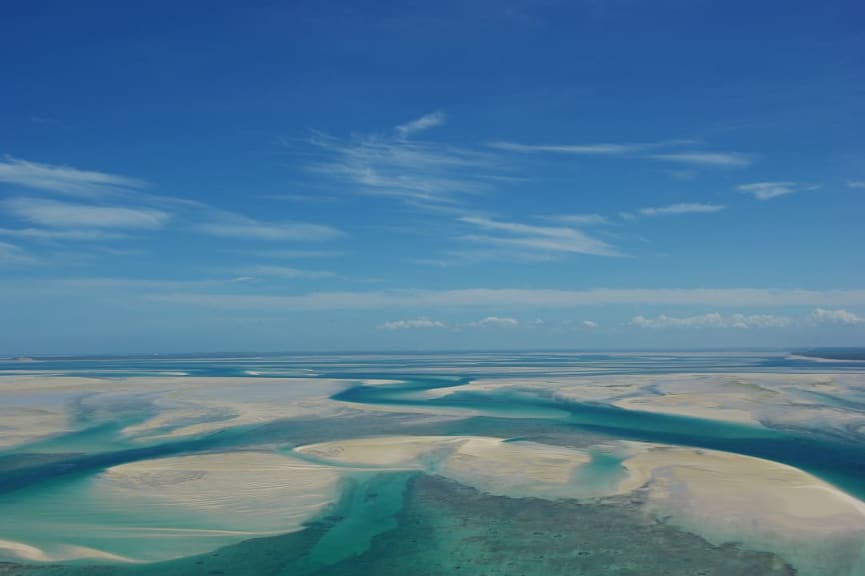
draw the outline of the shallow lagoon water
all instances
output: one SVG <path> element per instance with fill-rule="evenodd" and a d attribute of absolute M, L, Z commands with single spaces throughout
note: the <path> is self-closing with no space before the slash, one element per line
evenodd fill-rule
<path fill-rule="evenodd" d="M 413 573 L 453 573 L 457 566 L 465 574 L 678 574 L 697 567 L 706 574 L 793 574 L 787 559 L 769 551 L 750 549 L 747 541 L 720 547 L 674 526 L 658 526 L 640 509 L 640 494 L 603 498 L 624 478 L 626 454 L 610 443 L 622 440 L 689 446 L 755 456 L 803 469 L 859 498 L 865 498 L 865 472 L 862 442 L 800 427 L 795 429 L 626 410 L 606 403 L 570 401 L 534 390 L 504 389 L 482 393 L 460 389 L 478 378 L 526 378 L 599 377 L 687 373 L 818 374 L 826 373 L 826 365 L 771 354 L 629 355 L 506 354 L 368 357 L 356 356 L 241 358 L 204 358 L 60 359 L 14 367 L 18 372 L 51 370 L 56 378 L 67 372 L 121 382 L 127 376 L 148 375 L 156 381 L 182 372 L 207 387 L 208 378 L 236 376 L 266 378 L 303 375 L 312 389 L 317 379 L 343 380 L 346 384 L 330 400 L 341 407 L 337 413 L 232 426 L 193 436 L 153 438 L 130 436 L 123 431 L 160 413 L 153 400 L 159 388 L 114 397 L 94 411 L 75 393 L 65 407 L 74 429 L 0 451 L 0 539 L 28 544 L 50 556 L 67 545 L 138 559 L 153 558 L 153 548 L 171 548 L 169 563 L 124 564 L 114 559 L 70 558 L 60 562 L 29 562 L 8 554 L 0 574 L 159 574 L 331 574 L 394 573 L 411 567 Z M 590 462 L 576 470 L 570 480 L 588 500 L 560 503 L 552 523 L 567 530 L 552 534 L 543 524 L 549 501 L 518 494 L 492 496 L 435 476 L 433 467 L 425 471 L 344 469 L 343 496 L 299 531 L 250 539 L 236 535 L 214 536 L 210 544 L 183 539 L 182 529 L 199 528 L 179 509 L 156 507 L 132 514 L 120 504 L 100 501 L 93 481 L 113 466 L 175 456 L 252 450 L 289 454 L 295 446 L 359 437 L 430 435 L 485 436 L 514 441 L 527 440 L 588 450 Z M 862 411 L 854 390 L 840 395 L 805 388 L 800 396 L 854 418 Z M 831 370 L 855 377 L 862 365 L 832 365 Z M 161 540 L 140 538 L 142 526 L 162 530 Z M 193 417 L 161 427 L 166 434 L 199 420 Z M 214 517 L 214 530 L 232 531 L 230 522 Z M 649 529 L 654 545 L 637 544 L 636 535 L 646 536 Z M 424 399 L 426 390 L 447 390 L 449 394 Z M 856 574 L 853 563 L 830 574 Z M 365 380 L 396 380 L 396 384 L 368 385 Z M 166 540 L 166 526 L 179 534 Z M 543 548 L 542 558 L 526 555 Z"/>

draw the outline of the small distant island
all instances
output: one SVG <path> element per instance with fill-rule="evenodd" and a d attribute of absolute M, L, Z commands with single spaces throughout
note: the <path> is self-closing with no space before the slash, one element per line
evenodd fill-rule
<path fill-rule="evenodd" d="M 842 361 L 865 361 L 865 347 L 847 347 L 843 348 L 818 348 L 795 351 L 791 354 L 795 356 L 812 359 L 818 359 Z"/>

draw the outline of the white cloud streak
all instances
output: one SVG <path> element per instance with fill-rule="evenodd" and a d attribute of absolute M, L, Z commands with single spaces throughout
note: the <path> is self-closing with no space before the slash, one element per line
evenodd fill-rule
<path fill-rule="evenodd" d="M 846 185 L 850 188 L 861 189 L 865 189 L 865 180 L 849 180 Z"/>
<path fill-rule="evenodd" d="M 598 328 L 599 326 L 600 325 L 596 322 L 591 320 L 584 320 L 583 319 L 582 324 L 585 328 L 594 329 Z"/>
<path fill-rule="evenodd" d="M 18 229 L 6 228 L 0 228 L 0 236 L 19 238 L 30 240 L 51 241 L 67 240 L 78 241 L 100 241 L 104 240 L 124 238 L 125 234 L 97 229 L 57 229 L 23 228 Z"/>
<path fill-rule="evenodd" d="M 253 277 L 264 277 L 286 279 L 316 279 L 333 276 L 333 272 L 328 271 L 308 270 L 282 266 L 263 265 L 244 267 L 240 272 L 242 275 Z"/>
<path fill-rule="evenodd" d="M 527 144 L 505 141 L 490 142 L 483 148 L 476 146 L 458 146 L 409 138 L 445 122 L 444 112 L 434 112 L 396 127 L 392 133 L 357 135 L 344 139 L 318 133 L 309 141 L 324 155 L 323 159 L 310 163 L 308 169 L 331 178 L 357 193 L 393 197 L 426 209 L 455 210 L 464 196 L 481 194 L 495 188 L 497 184 L 515 180 L 507 174 L 514 164 L 506 153 L 531 153 L 618 157 L 701 166 L 741 167 L 751 164 L 750 158 L 740 153 L 695 151 L 681 148 L 695 145 L 694 141 L 678 140 L 644 143 L 540 144 Z M 658 149 L 672 149 L 667 153 L 656 153 Z M 571 224 L 590 225 L 575 221 Z"/>
<path fill-rule="evenodd" d="M 509 246 L 532 251 L 550 253 L 578 253 L 605 256 L 622 256 L 614 247 L 579 230 L 567 227 L 540 226 L 509 222 L 504 222 L 482 217 L 461 217 L 461 221 L 492 233 L 502 233 L 497 235 L 469 235 L 462 238 L 471 241 L 502 246 Z"/>
<path fill-rule="evenodd" d="M 494 141 L 487 145 L 493 148 L 506 151 L 529 153 L 548 152 L 578 155 L 592 155 L 607 156 L 633 154 L 645 149 L 647 145 L 635 144 L 625 144 L 603 143 L 580 145 L 534 145 L 503 141 Z"/>
<path fill-rule="evenodd" d="M 312 310 L 349 310 L 449 308 L 558 309 L 604 305 L 647 305 L 775 308 L 803 306 L 816 307 L 865 306 L 865 290 L 831 290 L 825 291 L 740 288 L 702 289 L 623 289 L 603 288 L 588 290 L 514 289 L 476 288 L 453 290 L 412 290 L 357 292 L 318 292 L 296 295 L 259 295 L 220 293 L 151 292 L 143 294 L 148 299 L 214 308 L 235 309 Z"/>
<path fill-rule="evenodd" d="M 785 182 L 778 181 L 774 182 L 757 182 L 738 186 L 737 189 L 740 192 L 753 195 L 757 199 L 762 200 L 766 200 L 793 193 L 798 190 L 798 185 L 794 182 Z"/>
<path fill-rule="evenodd" d="M 395 130 L 399 137 L 405 139 L 415 134 L 444 124 L 447 115 L 440 111 L 430 113 L 411 121 L 397 126 Z"/>
<path fill-rule="evenodd" d="M 4 201 L 0 206 L 15 217 L 30 223 L 53 228 L 67 228 L 152 229 L 160 228 L 170 219 L 170 214 L 156 209 L 119 207 L 79 204 L 36 198 L 17 197 Z"/>
<path fill-rule="evenodd" d="M 250 218 L 234 214 L 219 213 L 215 220 L 199 224 L 196 228 L 202 233 L 214 236 L 258 240 L 288 240 L 308 242 L 324 241 L 338 238 L 344 235 L 341 231 L 333 227 L 324 225 L 303 223 L 266 223 Z"/>
<path fill-rule="evenodd" d="M 161 229 L 171 220 L 185 223 L 188 229 L 212 236 L 266 240 L 322 241 L 340 237 L 344 233 L 330 226 L 295 222 L 277 223 L 261 222 L 245 216 L 218 209 L 198 201 L 152 195 L 139 191 L 146 185 L 142 181 L 112 174 L 26 161 L 6 156 L 0 162 L 0 183 L 6 182 L 58 195 L 72 196 L 87 199 L 89 203 L 21 196 L 0 201 L 0 210 L 25 223 L 26 227 L 16 228 L 7 225 L 0 229 L 0 235 L 30 241 L 102 241 L 126 237 L 127 232 Z"/>
<path fill-rule="evenodd" d="M 576 226 L 596 226 L 608 224 L 608 220 L 604 216 L 597 214 L 562 214 L 560 215 L 545 216 L 544 219 L 548 220 Z"/>
<path fill-rule="evenodd" d="M 11 243 L 0 241 L 0 265 L 19 264 L 27 264 L 34 263 L 35 259 L 30 256 L 25 250 Z"/>
<path fill-rule="evenodd" d="M 127 192 L 145 187 L 145 183 L 140 180 L 103 172 L 83 170 L 61 165 L 53 165 L 26 161 L 5 155 L 0 162 L 0 182 L 16 185 L 28 188 L 81 197 L 92 198 Z"/>
<path fill-rule="evenodd" d="M 674 140 L 662 142 L 630 144 L 624 143 L 566 144 L 527 144 L 504 141 L 490 142 L 488 146 L 499 150 L 522 153 L 548 153 L 593 156 L 621 156 L 697 166 L 722 167 L 747 167 L 753 162 L 750 157 L 741 153 L 696 151 L 688 150 L 647 154 L 651 150 L 661 148 L 675 148 L 694 143 L 690 141 Z"/>
<path fill-rule="evenodd" d="M 696 203 L 681 203 L 660 207 L 650 207 L 639 209 L 636 214 L 645 217 L 651 217 L 673 215 L 715 213 L 726 209 L 726 206 L 714 204 Z"/>
<path fill-rule="evenodd" d="M 446 324 L 440 321 L 432 320 L 428 318 L 417 318 L 417 319 L 389 321 L 384 323 L 379 326 L 380 329 L 391 330 L 418 329 L 446 328 Z"/>
<path fill-rule="evenodd" d="M 763 314 L 757 315 L 744 315 L 739 313 L 726 316 L 716 312 L 700 315 L 681 317 L 674 317 L 663 315 L 653 318 L 648 318 L 642 315 L 636 316 L 631 320 L 630 324 L 637 327 L 654 329 L 663 328 L 736 328 L 740 329 L 757 328 L 782 328 L 787 326 L 791 323 L 790 318 Z"/>
<path fill-rule="evenodd" d="M 358 136 L 345 140 L 319 134 L 310 141 L 325 153 L 326 159 L 309 166 L 311 170 L 328 176 L 362 194 L 393 197 L 415 205 L 428 206 L 454 203 L 461 195 L 482 193 L 490 188 L 490 181 L 500 177 L 503 168 L 491 154 L 440 143 L 405 139 L 399 136 L 379 135 Z"/>
<path fill-rule="evenodd" d="M 345 255 L 348 253 L 337 250 L 309 250 L 287 249 L 263 249 L 257 250 L 241 249 L 231 250 L 231 252 L 248 256 L 253 256 L 257 258 L 267 258 L 277 260 L 311 259 L 322 258 L 337 258 Z"/>
<path fill-rule="evenodd" d="M 717 167 L 746 167 L 752 165 L 752 160 L 748 156 L 739 153 L 719 152 L 678 152 L 676 153 L 654 154 L 647 157 L 654 160 L 691 165 Z"/>

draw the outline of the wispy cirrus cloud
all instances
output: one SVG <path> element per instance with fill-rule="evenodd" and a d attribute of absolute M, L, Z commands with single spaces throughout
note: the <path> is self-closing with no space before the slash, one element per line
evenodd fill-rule
<path fill-rule="evenodd" d="M 6 156 L 0 163 L 0 182 L 23 186 L 42 192 L 40 196 L 19 196 L 0 201 L 0 212 L 26 224 L 19 229 L 8 225 L 0 227 L 0 235 L 30 241 L 105 241 L 123 238 L 132 233 L 164 228 L 171 221 L 184 224 L 183 229 L 214 236 L 266 240 L 320 241 L 339 237 L 344 234 L 334 227 L 318 224 L 294 222 L 264 222 L 217 208 L 196 200 L 153 195 L 142 191 L 146 184 L 140 180 L 109 173 L 27 161 Z M 78 197 L 78 201 L 51 199 L 47 195 Z"/>
<path fill-rule="evenodd" d="M 34 258 L 23 249 L 11 243 L 0 241 L 0 265 L 19 264 L 31 264 L 36 262 L 35 258 Z"/>
<path fill-rule="evenodd" d="M 18 197 L 6 200 L 0 203 L 1 208 L 15 217 L 29 223 L 52 228 L 95 229 L 159 229 L 172 217 L 169 213 L 151 208 L 110 206 L 64 202 L 39 198 Z"/>
<path fill-rule="evenodd" d="M 395 131 L 398 136 L 402 138 L 407 138 L 415 134 L 444 124 L 446 119 L 444 112 L 436 111 L 425 115 L 413 120 L 400 125 L 396 126 Z"/>
<path fill-rule="evenodd" d="M 581 144 L 529 144 L 506 141 L 498 141 L 487 143 L 492 148 L 505 151 L 524 153 L 547 153 L 590 156 L 627 157 L 696 166 L 717 167 L 746 167 L 752 163 L 751 157 L 743 153 L 694 150 L 689 148 L 696 143 L 688 140 L 671 140 L 646 143 L 603 143 Z M 669 152 L 660 153 L 652 151 L 665 148 L 674 149 Z"/>
<path fill-rule="evenodd" d="M 244 249 L 232 249 L 231 252 L 248 256 L 253 256 L 257 258 L 266 258 L 276 260 L 313 259 L 322 258 L 335 258 L 343 256 L 348 252 L 337 250 L 311 250 L 289 249 L 260 249 L 256 250 Z"/>
<path fill-rule="evenodd" d="M 480 262 L 547 262 L 560 258 L 562 253 L 543 251 L 532 248 L 523 248 L 510 245 L 494 245 L 476 248 L 470 247 L 463 249 L 447 250 L 442 252 L 439 257 L 429 258 L 411 259 L 415 263 L 440 267 L 468 266 Z M 479 244 L 477 239 L 473 234 L 458 239 L 474 244 Z"/>
<path fill-rule="evenodd" d="M 752 165 L 752 159 L 745 154 L 728 152 L 674 152 L 676 153 L 652 154 L 648 158 L 660 161 L 690 165 L 714 167 L 746 167 Z"/>
<path fill-rule="evenodd" d="M 319 134 L 310 140 L 325 157 L 307 167 L 311 170 L 327 176 L 357 193 L 390 197 L 423 206 L 452 204 L 465 194 L 476 194 L 489 190 L 492 182 L 502 177 L 503 168 L 491 154 L 474 149 L 437 142 L 412 139 L 407 137 L 444 122 L 444 114 L 435 113 L 396 127 L 394 134 L 376 134 L 358 135 L 345 139 Z"/>
<path fill-rule="evenodd" d="M 736 314 L 724 315 L 716 312 L 707 314 L 681 317 L 675 317 L 663 315 L 654 318 L 650 318 L 640 315 L 634 317 L 629 323 L 634 326 L 644 328 L 736 328 L 740 329 L 755 328 L 782 328 L 790 325 L 791 320 L 786 317 L 763 314 L 753 315 Z"/>
<path fill-rule="evenodd" d="M 53 228 L 0 228 L 0 236 L 33 240 L 56 241 L 64 240 L 79 241 L 99 241 L 122 238 L 126 236 L 122 233 L 100 229 L 71 229 L 65 228 L 61 229 Z"/>
<path fill-rule="evenodd" d="M 318 133 L 308 141 L 319 150 L 319 158 L 306 166 L 309 170 L 323 175 L 342 185 L 342 189 L 364 194 L 392 197 L 428 209 L 460 211 L 459 205 L 469 196 L 491 192 L 503 183 L 512 183 L 520 179 L 512 174 L 515 165 L 512 154 L 545 154 L 627 158 L 688 165 L 692 167 L 741 167 L 751 164 L 751 157 L 742 153 L 709 151 L 693 149 L 698 143 L 691 140 L 672 140 L 643 143 L 535 144 L 508 141 L 495 141 L 480 145 L 458 145 L 412 138 L 425 131 L 443 124 L 446 118 L 444 112 L 434 112 L 395 127 L 390 133 L 356 134 L 346 139 Z M 599 223 L 579 222 L 567 222 L 576 225 L 590 225 Z"/>
<path fill-rule="evenodd" d="M 266 223 L 244 216 L 220 211 L 214 212 L 210 221 L 203 222 L 197 225 L 197 230 L 205 234 L 220 237 L 248 239 L 253 240 L 289 240 L 303 242 L 313 242 L 329 240 L 341 237 L 345 234 L 338 229 L 327 225 L 292 222 L 282 223 Z"/>
<path fill-rule="evenodd" d="M 542 217 L 546 220 L 553 221 L 576 226 L 596 226 L 608 224 L 608 219 L 602 215 L 591 213 L 586 214 L 563 214 L 547 216 Z"/>
<path fill-rule="evenodd" d="M 389 330 L 422 329 L 441 328 L 446 328 L 446 324 L 442 321 L 432 320 L 423 316 L 422 318 L 403 320 L 391 321 L 385 322 L 379 326 L 380 329 Z"/>
<path fill-rule="evenodd" d="M 865 189 L 865 180 L 848 180 L 846 185 L 850 188 L 863 189 Z"/>
<path fill-rule="evenodd" d="M 335 275 L 332 271 L 313 270 L 309 270 L 283 266 L 265 265 L 245 266 L 238 272 L 245 276 L 254 278 L 259 277 L 283 279 L 318 279 Z"/>
<path fill-rule="evenodd" d="M 31 196 L 19 195 L 0 202 L 0 211 L 9 216 L 10 223 L 0 229 L 0 235 L 17 238 L 30 242 L 102 242 L 124 238 L 134 231 L 139 232 L 163 228 L 175 215 L 175 209 L 190 209 L 199 207 L 200 203 L 177 198 L 159 196 L 144 192 L 148 184 L 141 180 L 103 171 L 85 170 L 69 166 L 34 162 L 6 156 L 0 161 L 0 184 L 31 189 Z M 9 224 L 16 220 L 24 223 L 22 227 L 16 228 Z"/>
<path fill-rule="evenodd" d="M 700 203 L 679 203 L 660 207 L 648 207 L 639 209 L 635 212 L 623 212 L 619 214 L 623 219 L 630 220 L 634 220 L 640 217 L 653 217 L 674 215 L 715 213 L 726 209 L 726 206 L 714 204 Z"/>
<path fill-rule="evenodd" d="M 460 218 L 461 222 L 474 226 L 488 233 L 466 235 L 461 238 L 469 241 L 500 246 L 512 247 L 539 253 L 554 254 L 578 253 L 602 256 L 623 256 L 615 247 L 601 240 L 592 237 L 578 229 L 562 226 L 542 226 L 500 221 L 484 217 L 468 216 Z"/>
<path fill-rule="evenodd" d="M 765 182 L 757 182 L 741 185 L 736 188 L 739 192 L 749 194 L 760 200 L 766 200 L 790 194 L 804 188 L 795 182 L 787 181 L 767 181 Z"/>
<path fill-rule="evenodd" d="M 693 289 L 621 289 L 609 288 L 586 290 L 476 288 L 451 290 L 406 290 L 355 292 L 317 292 L 295 295 L 243 294 L 172 291 L 141 293 L 148 299 L 203 307 L 233 309 L 316 310 L 426 309 L 466 308 L 533 309 L 563 309 L 587 306 L 610 305 L 646 305 L 736 307 L 749 308 L 865 306 L 865 290 L 794 290 L 743 288 Z"/>
<path fill-rule="evenodd" d="M 634 154 L 645 150 L 653 145 L 639 144 L 604 143 L 586 144 L 528 144 L 506 141 L 494 141 L 487 144 L 491 148 L 507 151 L 529 153 L 537 153 L 548 152 L 564 154 L 610 156 Z"/>
<path fill-rule="evenodd" d="M 28 188 L 79 197 L 95 198 L 138 190 L 145 187 L 146 183 L 141 180 L 104 172 L 77 169 L 69 166 L 38 163 L 15 158 L 7 155 L 0 160 L 0 181 Z"/>

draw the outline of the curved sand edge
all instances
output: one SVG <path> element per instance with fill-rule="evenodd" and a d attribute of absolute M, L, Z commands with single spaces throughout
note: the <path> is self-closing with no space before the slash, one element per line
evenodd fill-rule
<path fill-rule="evenodd" d="M 794 564 L 803 576 L 846 576 L 865 572 L 865 503 L 803 471 L 780 463 L 731 453 L 656 445 L 633 445 L 638 453 L 622 462 L 630 476 L 619 484 L 618 491 L 624 494 L 643 487 L 647 499 L 644 510 L 654 516 L 705 538 L 713 544 L 740 543 L 748 548 L 773 552 Z"/>
<path fill-rule="evenodd" d="M 52 562 L 76 560 L 100 560 L 123 563 L 140 563 L 137 560 L 127 557 L 88 547 L 71 545 L 63 545 L 58 547 L 56 552 L 50 553 L 40 548 L 20 542 L 0 539 L 0 555 L 14 559 L 32 562 Z"/>
<path fill-rule="evenodd" d="M 299 530 L 339 499 L 342 471 L 276 453 L 247 451 L 173 457 L 142 461 L 116 466 L 53 495 L 40 509 L 39 513 L 16 529 L 12 526 L 4 530 L 4 540 L 0 541 L 0 554 L 14 560 L 48 562 L 86 559 L 110 562 L 153 562 L 197 554 L 255 537 L 288 533 Z M 56 502 L 65 503 L 58 509 Z"/>
<path fill-rule="evenodd" d="M 492 494 L 549 497 L 561 497 L 574 491 L 571 480 L 576 470 L 591 460 L 591 456 L 584 451 L 526 441 L 507 441 L 499 438 L 474 436 L 392 436 L 354 439 L 302 446 L 295 449 L 297 453 L 339 465 L 382 467 L 405 470 L 420 470 L 441 475 Z"/>

